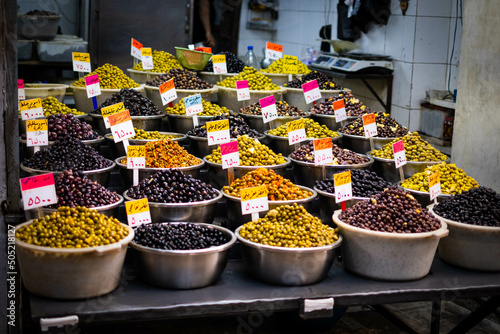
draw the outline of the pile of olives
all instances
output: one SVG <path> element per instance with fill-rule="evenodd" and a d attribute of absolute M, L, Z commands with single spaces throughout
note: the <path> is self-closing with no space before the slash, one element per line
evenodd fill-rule
<path fill-rule="evenodd" d="M 153 69 L 149 69 L 147 70 L 143 69 L 142 62 L 140 62 L 133 67 L 133 70 L 148 72 L 161 73 L 166 73 L 172 69 L 177 68 L 182 68 L 182 67 L 178 60 L 171 54 L 165 51 L 161 51 L 153 50 Z"/>
<path fill-rule="evenodd" d="M 47 116 L 59 114 L 65 114 L 82 115 L 86 114 L 83 112 L 81 112 L 76 109 L 68 107 L 66 104 L 59 102 L 56 98 L 52 96 L 45 97 L 47 98 L 42 99 L 42 107 L 44 115 L 45 116 Z"/>
<path fill-rule="evenodd" d="M 303 84 L 313 80 L 317 80 L 318 84 L 320 90 L 343 90 L 344 88 L 340 86 L 329 78 L 329 77 L 322 73 L 317 71 L 313 71 L 308 74 L 306 74 L 294 80 L 284 84 L 285 87 L 293 88 L 297 88 L 301 89 Z"/>
<path fill-rule="evenodd" d="M 87 122 L 82 122 L 71 114 L 56 114 L 48 117 L 48 137 L 49 141 L 54 141 L 66 136 L 70 136 L 76 138 L 80 140 L 90 140 L 98 138 L 97 132 L 93 130 L 91 126 Z M 20 139 L 26 139 L 26 134 L 22 134 Z"/>
<path fill-rule="evenodd" d="M 339 135 L 338 133 L 327 128 L 326 125 L 321 125 L 313 120 L 309 118 L 303 118 L 305 123 L 305 130 L 307 138 L 319 138 L 334 137 L 338 137 Z M 287 127 L 289 122 L 274 129 L 269 130 L 268 134 L 276 136 L 284 137 L 288 137 L 288 132 Z"/>
<path fill-rule="evenodd" d="M 303 111 L 294 106 L 289 105 L 286 101 L 276 101 L 275 105 L 277 110 L 278 116 L 308 116 L 308 111 Z M 240 108 L 240 113 L 248 115 L 262 115 L 262 110 L 259 102 L 257 102 L 245 107 Z"/>
<path fill-rule="evenodd" d="M 146 131 L 142 129 L 138 129 L 134 127 L 135 132 L 135 136 L 129 139 L 142 140 L 169 139 L 173 139 L 178 138 L 181 136 L 179 135 L 163 134 L 157 131 Z"/>
<path fill-rule="evenodd" d="M 230 113 L 229 109 L 220 106 L 204 100 L 202 98 L 202 103 L 203 111 L 197 114 L 199 116 L 213 116 L 226 115 Z M 167 107 L 166 110 L 167 114 L 184 115 L 186 114 L 184 99 L 181 99 L 178 103 L 173 106 L 175 107 Z"/>
<path fill-rule="evenodd" d="M 402 137 L 408 133 L 408 129 L 397 122 L 386 113 L 375 113 L 376 118 L 375 118 L 377 129 L 377 135 L 374 137 L 387 138 L 391 138 Z M 350 122 L 338 131 L 348 135 L 365 136 L 363 122 L 362 118 L 359 118 Z"/>
<path fill-rule="evenodd" d="M 230 73 L 239 73 L 244 69 L 245 65 L 241 60 L 237 58 L 237 56 L 232 53 L 228 51 L 224 51 L 217 54 L 218 55 L 225 55 L 226 57 L 226 62 L 227 72 Z M 207 64 L 203 71 L 212 72 L 214 72 L 212 59 L 210 59 Z"/>
<path fill-rule="evenodd" d="M 335 165 L 345 165 L 360 164 L 369 162 L 370 160 L 368 157 L 360 155 L 353 151 L 346 149 L 341 149 L 338 145 L 334 144 L 332 145 L 333 163 Z M 309 163 L 314 163 L 314 145 L 312 141 L 299 147 L 298 149 L 291 153 L 290 157 L 296 160 Z"/>
<path fill-rule="evenodd" d="M 272 80 L 256 70 L 255 68 L 246 66 L 240 73 L 234 76 L 228 77 L 222 81 L 217 82 L 217 86 L 236 89 L 236 81 L 247 80 L 249 86 L 249 90 L 278 90 L 281 88 L 273 83 L 272 84 Z"/>
<path fill-rule="evenodd" d="M 374 171 L 359 169 L 350 169 L 351 175 L 352 192 L 354 197 L 367 198 L 387 188 L 393 187 L 394 185 L 380 177 Z M 335 194 L 334 179 L 330 178 L 331 179 L 320 180 L 316 180 L 315 183 L 316 188 L 322 191 Z M 347 170 L 340 170 L 334 174 L 345 172 Z"/>
<path fill-rule="evenodd" d="M 102 89 L 112 89 L 135 88 L 140 87 L 140 85 L 127 76 L 121 69 L 108 63 L 107 63 L 85 76 L 86 77 L 93 75 L 98 74 L 100 87 Z M 75 86 L 80 87 L 86 87 L 85 79 L 82 78 L 72 84 Z"/>
<path fill-rule="evenodd" d="M 209 89 L 213 87 L 213 85 L 209 83 L 194 75 L 193 73 L 182 68 L 174 68 L 167 73 L 160 76 L 156 77 L 152 80 L 146 82 L 146 85 L 151 86 L 157 87 L 166 82 L 174 78 L 174 84 L 176 89 L 191 90 L 200 90 Z"/>
<path fill-rule="evenodd" d="M 120 91 L 115 93 L 109 98 L 104 101 L 98 109 L 91 112 L 94 114 L 102 114 L 101 108 L 108 106 L 122 102 L 123 102 L 126 109 L 128 109 L 131 116 L 146 116 L 159 115 L 163 113 L 157 108 L 150 99 L 142 95 L 141 93 L 134 89 L 121 89 Z"/>
<path fill-rule="evenodd" d="M 409 161 L 445 161 L 448 157 L 433 147 L 426 141 L 421 138 L 417 132 L 405 135 L 402 139 L 404 144 L 406 159 Z M 394 155 L 392 145 L 402 138 L 398 138 L 384 145 L 381 149 L 372 151 L 370 154 L 379 158 L 394 159 Z"/>
<path fill-rule="evenodd" d="M 307 74 L 311 72 L 311 71 L 307 66 L 307 65 L 303 63 L 297 58 L 293 58 L 293 60 L 285 60 L 284 58 L 280 58 L 272 63 L 268 68 L 260 70 L 264 73 L 270 73 L 283 74 L 287 73 L 284 70 L 284 65 L 292 65 L 297 66 L 297 74 Z"/>
<path fill-rule="evenodd" d="M 215 116 L 211 121 L 215 121 L 227 119 L 229 120 L 230 132 L 230 138 L 236 138 L 242 135 L 248 135 L 249 137 L 256 138 L 261 135 L 255 130 L 250 128 L 241 116 L 227 115 L 223 115 L 219 116 Z M 200 125 L 187 132 L 187 135 L 198 137 L 207 137 L 206 125 Z"/>
<path fill-rule="evenodd" d="M 322 101 L 318 104 L 311 107 L 309 111 L 313 114 L 331 115 L 335 115 L 335 111 L 333 107 L 333 103 L 339 100 L 344 99 L 344 103 L 347 116 L 361 116 L 367 113 L 370 113 L 370 109 L 365 106 L 361 101 L 353 96 L 351 92 L 343 91 L 339 95 L 331 97 L 327 97 Z"/>

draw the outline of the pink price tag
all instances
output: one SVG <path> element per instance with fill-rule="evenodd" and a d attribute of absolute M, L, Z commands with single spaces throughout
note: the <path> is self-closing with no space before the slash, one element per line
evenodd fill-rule
<path fill-rule="evenodd" d="M 319 84 L 318 86 L 317 80 L 313 80 L 311 81 L 306 83 L 302 85 L 303 91 L 306 92 L 310 91 L 316 88 L 319 89 Z"/>
<path fill-rule="evenodd" d="M 98 83 L 99 83 L 99 79 L 98 74 L 96 74 L 86 77 L 85 78 L 85 82 L 87 86 L 92 85 Z"/>
<path fill-rule="evenodd" d="M 18 98 L 19 100 L 23 100 L 27 97 L 25 95 L 25 91 L 24 80 L 23 79 L 18 79 Z"/>
<path fill-rule="evenodd" d="M 238 89 L 242 89 L 249 88 L 248 81 L 246 80 L 242 80 L 240 81 L 236 81 L 236 88 Z"/>
<path fill-rule="evenodd" d="M 25 88 L 24 84 L 24 80 L 22 79 L 18 79 L 18 89 L 23 89 Z"/>
<path fill-rule="evenodd" d="M 53 185 L 55 184 L 54 179 L 53 173 L 49 173 L 51 174 L 45 174 L 36 176 L 28 177 L 20 179 L 21 189 L 23 191 L 31 190 L 35 188 L 39 188 L 41 187 Z"/>
<path fill-rule="evenodd" d="M 231 141 L 233 142 L 224 143 L 220 145 L 221 149 L 222 167 L 223 169 L 227 169 L 231 167 L 241 166 L 240 165 L 239 152 L 238 145 L 237 141 Z"/>
<path fill-rule="evenodd" d="M 221 151 L 221 155 L 225 155 L 239 151 L 238 142 L 236 141 L 232 141 L 230 142 L 224 143 L 220 145 Z"/>
<path fill-rule="evenodd" d="M 307 104 L 312 103 L 317 100 L 321 99 L 321 93 L 319 89 L 319 86 L 316 79 L 311 81 L 306 83 L 302 85 L 302 87 L 304 95 L 305 100 Z"/>
<path fill-rule="evenodd" d="M 269 106 L 275 104 L 275 99 L 274 95 L 272 95 L 270 96 L 259 100 L 262 109 Z"/>
<path fill-rule="evenodd" d="M 396 153 L 403 151 L 404 151 L 404 145 L 403 140 L 401 140 L 393 144 L 393 152 Z"/>
<path fill-rule="evenodd" d="M 394 156 L 396 168 L 397 168 L 401 167 L 407 163 L 404 146 L 403 140 L 400 140 L 392 145 Z"/>

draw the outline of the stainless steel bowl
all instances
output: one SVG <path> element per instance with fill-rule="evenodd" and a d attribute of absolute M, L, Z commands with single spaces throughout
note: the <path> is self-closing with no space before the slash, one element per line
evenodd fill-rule
<path fill-rule="evenodd" d="M 283 100 L 283 89 L 273 90 L 250 90 L 250 99 L 245 101 L 237 101 L 237 88 L 231 88 L 216 86 L 218 90 L 217 92 L 218 104 L 236 112 L 238 112 L 241 108 L 252 104 L 257 102 L 261 99 L 269 96 L 274 95 L 276 101 Z"/>
<path fill-rule="evenodd" d="M 250 115 L 242 113 L 239 113 L 239 116 L 243 117 L 245 121 L 251 128 L 257 130 L 260 134 L 270 129 L 271 122 L 264 123 L 262 115 Z M 274 127 L 278 127 L 291 121 L 302 118 L 307 118 L 311 115 L 309 112 L 304 115 L 300 116 L 280 116 L 273 121 Z"/>
<path fill-rule="evenodd" d="M 233 231 L 238 227 L 246 223 L 251 221 L 251 215 L 242 215 L 241 210 L 241 198 L 233 196 L 226 194 L 222 189 L 221 192 L 226 199 L 226 210 L 229 221 L 229 229 Z M 313 194 L 309 197 L 304 199 L 291 200 L 275 201 L 268 200 L 269 210 L 271 210 L 282 205 L 290 205 L 296 203 L 302 206 L 309 212 L 311 211 L 312 203 L 317 196 L 316 191 L 310 188 L 299 186 L 297 186 L 303 190 L 309 191 Z M 259 212 L 259 217 L 264 217 L 268 211 Z"/>
<path fill-rule="evenodd" d="M 246 271 L 252 276 L 259 280 L 272 284 L 290 286 L 297 286 L 313 284 L 318 282 L 324 279 L 328 273 L 332 265 L 338 249 L 342 242 L 342 236 L 334 243 L 326 246 L 302 248 L 293 248 L 269 246 L 252 242 L 241 237 L 239 233 L 241 226 L 236 229 L 235 234 L 238 240 L 241 244 L 241 249 L 243 261 Z"/>
<path fill-rule="evenodd" d="M 399 188 L 400 187 L 411 194 L 423 207 L 427 207 L 429 205 L 433 203 L 434 202 L 430 200 L 430 194 L 429 192 L 425 192 L 413 190 L 408 188 L 405 188 L 401 186 L 401 181 L 397 182 L 397 184 Z M 439 202 L 443 200 L 452 196 L 454 195 L 445 194 L 441 194 L 437 196 L 437 201 Z"/>
<path fill-rule="evenodd" d="M 208 171 L 210 182 L 214 187 L 218 188 L 222 188 L 223 186 L 228 185 L 228 170 L 222 169 L 222 164 L 212 163 L 214 162 L 208 161 L 205 156 L 203 160 L 204 160 L 208 167 Z M 242 166 L 234 167 L 234 179 L 239 178 L 243 176 L 247 173 L 251 171 L 260 168 L 273 169 L 278 175 L 285 176 L 286 170 L 291 164 L 290 160 L 286 157 L 286 163 L 281 164 L 277 165 L 265 166 Z"/>
<path fill-rule="evenodd" d="M 208 146 L 208 139 L 205 137 L 200 137 L 188 135 L 187 137 L 190 141 L 190 145 L 187 149 L 190 153 L 196 156 L 206 156 L 212 154 L 212 150 L 217 148 L 217 145 Z M 255 138 L 262 142 L 266 137 L 265 135 L 259 133 L 259 137 Z"/>
<path fill-rule="evenodd" d="M 124 199 L 121 195 L 117 194 L 119 197 L 119 201 L 109 204 L 101 206 L 90 208 L 97 211 L 101 214 L 103 214 L 109 217 L 113 216 L 114 218 L 118 217 L 118 210 L 120 205 L 124 203 Z M 35 219 L 38 218 L 38 210 L 25 210 L 25 215 L 27 220 Z M 43 215 L 49 215 L 58 210 L 57 209 L 46 207 L 41 208 Z"/>
<path fill-rule="evenodd" d="M 92 99 L 89 99 L 87 95 L 86 87 L 81 87 L 72 85 L 69 89 L 72 89 L 75 102 L 76 109 L 83 112 L 88 113 L 92 112 L 96 108 L 94 108 Z M 99 106 L 107 100 L 105 99 L 111 98 L 113 94 L 117 93 L 122 89 L 105 89 L 101 88 L 101 95 L 96 96 L 97 104 Z M 135 90 L 144 96 L 146 96 L 144 87 L 142 85 L 134 88 L 129 88 Z"/>
<path fill-rule="evenodd" d="M 349 149 L 358 153 L 364 154 L 367 152 L 371 151 L 370 142 L 369 138 L 365 138 L 364 136 L 360 136 L 345 134 L 343 132 L 343 142 L 342 140 L 343 147 Z M 392 138 L 372 137 L 374 144 L 374 149 L 380 149 L 384 145 L 396 139 L 396 137 Z"/>
<path fill-rule="evenodd" d="M 98 151 L 101 144 L 104 140 L 104 137 L 100 136 L 97 137 L 99 138 L 87 140 L 81 140 L 84 144 L 93 148 Z M 22 147 L 23 153 L 25 158 L 27 158 L 31 157 L 34 153 L 34 147 L 28 147 L 27 144 L 27 140 L 23 139 L 19 139 L 19 141 Z M 50 146 L 54 144 L 54 141 L 49 141 L 47 146 Z"/>
<path fill-rule="evenodd" d="M 377 157 L 372 155 L 372 150 L 366 154 L 374 159 L 373 169 L 378 175 L 382 177 L 389 182 L 396 183 L 401 180 L 400 176 L 399 171 L 395 166 L 395 159 L 388 159 Z M 444 161 L 415 162 L 417 161 L 407 161 L 406 165 L 402 166 L 403 170 L 405 179 L 410 177 L 417 173 L 425 171 L 426 167 L 433 165 L 442 163 Z M 450 159 L 448 158 L 445 162 L 449 163 Z"/>
<path fill-rule="evenodd" d="M 297 107 L 302 110 L 309 110 L 312 105 L 305 102 L 304 94 L 302 88 L 293 88 L 283 87 L 287 91 L 284 95 L 284 100 L 289 104 Z M 321 96 L 322 99 L 328 97 L 337 96 L 340 92 L 345 91 L 352 91 L 346 88 L 342 90 L 320 90 Z"/>
<path fill-rule="evenodd" d="M 194 128 L 193 116 L 181 115 L 171 114 L 167 114 L 168 126 L 171 131 L 181 133 L 186 133 Z M 198 120 L 198 125 L 203 125 L 212 120 L 216 116 L 197 116 Z"/>
<path fill-rule="evenodd" d="M 295 181 L 298 184 L 303 185 L 309 187 L 314 187 L 316 180 L 323 180 L 323 170 L 322 166 L 310 163 L 299 161 L 290 157 L 290 155 L 288 156 L 292 163 L 294 167 Z M 340 165 L 325 165 L 325 170 L 326 178 L 333 178 L 333 175 L 338 171 L 342 169 L 369 169 L 374 162 L 373 158 L 369 157 L 367 158 L 371 159 L 368 162 L 360 164 Z"/>
<path fill-rule="evenodd" d="M 172 169 L 177 169 L 185 175 L 191 175 L 195 178 L 199 178 L 200 171 L 206 163 L 202 159 L 198 158 L 201 162 L 196 165 L 187 167 L 167 168 L 145 168 L 139 169 L 139 181 L 145 178 L 148 178 L 160 171 Z M 132 186 L 133 182 L 133 169 L 127 169 L 127 165 L 120 162 L 121 159 L 127 159 L 125 155 L 114 160 L 116 164 L 119 168 L 122 182 L 126 187 Z"/>
<path fill-rule="evenodd" d="M 218 230 L 230 239 L 228 242 L 222 245 L 204 249 L 192 250 L 163 250 L 142 246 L 134 242 L 130 243 L 134 253 L 134 258 L 137 271 L 142 279 L 150 284 L 163 288 L 174 289 L 194 289 L 204 287 L 214 283 L 220 278 L 226 266 L 229 256 L 229 250 L 236 241 L 236 236 L 230 231 L 220 226 L 196 223 L 199 225 Z"/>
<path fill-rule="evenodd" d="M 101 169 L 82 171 L 83 174 L 93 181 L 95 181 L 105 187 L 109 185 L 110 176 L 111 172 L 115 167 L 116 165 L 113 161 L 109 160 L 112 164 L 111 166 Z M 24 171 L 30 175 L 38 175 L 52 173 L 55 175 L 53 176 L 63 173 L 63 171 L 56 171 L 40 170 L 27 167 L 21 162 L 20 168 Z"/>
<path fill-rule="evenodd" d="M 115 142 L 111 133 L 108 133 L 104 135 L 110 149 L 111 156 L 113 159 L 122 156 L 126 156 L 125 149 L 122 142 L 115 143 Z M 181 133 L 165 132 L 159 132 L 160 134 L 167 135 L 174 135 L 179 137 L 171 139 L 174 141 L 181 142 L 187 140 L 187 136 Z M 129 145 L 144 145 L 149 142 L 156 141 L 159 139 L 129 139 Z"/>
<path fill-rule="evenodd" d="M 210 102 L 212 101 L 212 97 L 217 91 L 216 85 L 212 88 L 199 90 L 188 90 L 176 89 L 177 99 L 173 102 L 174 104 L 186 97 L 197 94 L 200 94 L 203 100 Z M 159 89 L 159 87 L 144 85 L 147 97 L 161 110 L 165 112 L 167 105 L 163 105 Z"/>
<path fill-rule="evenodd" d="M 320 214 L 322 222 L 326 223 L 332 227 L 336 227 L 336 224 L 334 223 L 332 218 L 334 211 L 341 209 L 341 203 L 336 203 L 335 198 L 335 194 L 334 194 L 320 190 L 315 186 L 313 189 L 318 193 L 320 206 Z M 345 201 L 346 205 L 346 208 L 352 207 L 355 204 L 360 201 L 369 200 L 369 198 L 357 197 L 353 197 L 352 199 Z"/>
<path fill-rule="evenodd" d="M 149 205 L 151 217 L 153 223 L 170 222 L 187 222 L 208 223 L 212 223 L 215 217 L 217 205 L 217 203 L 222 197 L 221 192 L 217 190 L 217 196 L 212 199 L 203 201 L 183 203 L 161 203 L 149 202 Z M 128 196 L 128 190 L 123 193 L 123 196 L 127 201 L 136 200 Z"/>
<path fill-rule="evenodd" d="M 159 115 L 145 116 L 130 116 L 134 127 L 140 129 L 147 131 L 151 131 L 160 130 L 161 126 L 161 121 L 166 115 L 166 112 Z M 93 122 L 93 128 L 98 129 L 101 133 L 105 134 L 111 132 L 111 128 L 106 128 L 104 123 L 103 116 L 99 114 L 95 114 L 89 113 L 91 114 L 87 114 L 92 118 Z"/>
<path fill-rule="evenodd" d="M 311 113 L 311 114 L 310 118 L 322 125 L 324 125 L 328 128 L 335 131 L 339 129 L 341 126 L 341 122 L 336 123 L 336 120 L 335 115 L 331 115 L 319 114 Z M 346 121 L 344 122 L 349 122 L 358 118 L 362 116 L 357 117 L 353 116 L 348 116 Z"/>
<path fill-rule="evenodd" d="M 269 134 L 268 131 L 263 132 L 266 136 L 268 141 L 268 145 L 273 151 L 277 153 L 281 153 L 285 156 L 289 155 L 301 146 L 318 138 L 308 138 L 304 141 L 293 145 L 289 145 L 289 141 L 288 137 L 284 137 L 272 135 Z M 332 137 L 332 142 L 338 144 L 342 139 L 342 134 L 338 133 L 339 137 Z"/>

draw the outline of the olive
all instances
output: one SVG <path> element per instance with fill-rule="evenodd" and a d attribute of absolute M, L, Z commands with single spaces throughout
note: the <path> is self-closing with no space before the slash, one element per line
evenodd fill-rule
<path fill-rule="evenodd" d="M 397 122 L 386 113 L 375 113 L 375 118 L 377 129 L 377 133 L 376 137 L 390 138 L 401 137 L 405 135 L 409 132 L 408 129 Z M 363 122 L 362 118 L 359 118 L 350 122 L 340 129 L 339 128 L 339 132 L 350 135 L 365 136 Z"/>
<path fill-rule="evenodd" d="M 182 68 L 182 67 L 178 60 L 171 54 L 165 51 L 161 51 L 153 50 L 153 69 L 149 69 L 147 70 L 143 69 L 142 62 L 140 62 L 133 67 L 133 70 L 148 72 L 162 73 L 166 73 L 172 69 L 177 68 Z"/>
<path fill-rule="evenodd" d="M 213 104 L 202 99 L 202 103 L 203 111 L 197 114 L 199 116 L 213 116 L 226 115 L 230 113 L 229 109 L 220 106 L 216 104 Z M 174 107 L 167 107 L 165 111 L 169 114 L 184 115 L 186 114 L 184 99 L 181 99 Z"/>
<path fill-rule="evenodd" d="M 236 81 L 247 80 L 249 86 L 249 90 L 278 90 L 281 88 L 273 83 L 272 84 L 272 80 L 256 70 L 255 68 L 246 66 L 240 73 L 234 76 L 231 76 L 217 83 L 217 85 L 221 87 L 232 88 L 236 89 Z"/>
<path fill-rule="evenodd" d="M 356 153 L 350 150 L 341 148 L 335 144 L 332 144 L 332 148 L 333 162 L 334 165 L 343 165 L 360 164 L 369 162 L 371 160 L 369 158 Z M 314 146 L 313 141 L 301 146 L 293 152 L 291 154 L 291 158 L 296 160 L 310 163 L 314 163 Z"/>
<path fill-rule="evenodd" d="M 298 58 L 294 58 L 291 60 L 284 61 L 286 60 L 284 58 L 280 58 L 272 63 L 268 68 L 260 70 L 262 71 L 260 72 L 267 73 L 274 73 L 281 74 L 285 73 L 284 70 L 284 65 L 293 65 L 297 66 L 297 73 L 300 74 L 307 74 L 311 72 L 307 66 L 307 65 L 298 60 Z"/>
<path fill-rule="evenodd" d="M 309 114 L 305 111 L 299 110 L 298 108 L 290 105 L 285 101 L 276 101 L 276 107 L 278 116 L 305 116 Z M 260 101 L 250 105 L 246 107 L 240 108 L 240 113 L 250 115 L 262 115 L 262 110 L 260 105 Z"/>
<path fill-rule="evenodd" d="M 157 87 L 166 82 L 174 78 L 174 84 L 176 89 L 195 90 L 201 90 L 208 89 L 213 87 L 213 85 L 207 82 L 196 76 L 196 74 L 181 68 L 175 68 L 160 76 L 156 77 L 152 80 L 146 82 L 146 85 L 151 86 Z"/>
<path fill-rule="evenodd" d="M 305 123 L 305 130 L 307 138 L 319 138 L 334 137 L 338 137 L 339 135 L 338 133 L 327 128 L 326 125 L 321 125 L 313 120 L 309 118 L 303 118 Z M 288 132 L 287 127 L 289 122 L 274 129 L 269 130 L 268 133 L 275 136 L 286 137 L 288 136 Z"/>
<path fill-rule="evenodd" d="M 87 77 L 93 75 L 98 74 L 100 87 L 102 89 L 114 89 L 131 88 L 135 88 L 140 87 L 140 85 L 127 76 L 121 69 L 108 63 L 107 63 L 92 72 L 84 76 Z M 82 78 L 72 84 L 75 86 L 80 87 L 86 87 L 85 79 Z"/>
<path fill-rule="evenodd" d="M 122 102 L 127 110 L 129 110 L 130 116 L 145 116 L 160 115 L 162 112 L 158 108 L 150 99 L 143 95 L 135 89 L 121 89 L 119 92 L 113 93 L 111 97 L 107 99 L 100 105 L 98 109 L 91 112 L 94 114 L 102 114 L 102 108 L 108 106 Z"/>
<path fill-rule="evenodd" d="M 239 73 L 244 69 L 245 65 L 241 60 L 237 58 L 237 56 L 232 53 L 228 51 L 224 51 L 217 54 L 218 55 L 225 55 L 226 57 L 226 62 L 227 72 L 230 73 Z M 213 72 L 214 72 L 212 59 L 211 61 L 211 58 L 204 69 L 204 71 Z"/>
<path fill-rule="evenodd" d="M 361 116 L 367 113 L 370 113 L 370 109 L 365 106 L 361 101 L 353 96 L 351 92 L 342 91 L 339 95 L 325 98 L 325 99 L 317 104 L 312 106 L 309 111 L 313 114 L 335 115 L 335 111 L 333 105 L 333 103 L 339 100 L 344 99 L 344 104 L 347 116 Z"/>
<path fill-rule="evenodd" d="M 317 71 L 313 71 L 300 77 L 295 80 L 288 82 L 284 84 L 285 87 L 294 88 L 302 88 L 302 85 L 308 82 L 313 80 L 317 80 L 320 90 L 343 90 L 344 88 L 340 86 L 329 78 L 329 77 L 322 73 Z"/>
<path fill-rule="evenodd" d="M 371 155 L 382 158 L 389 159 L 394 159 L 393 149 L 392 145 L 402 139 L 404 144 L 405 153 L 407 161 L 418 161 L 422 162 L 429 161 L 445 161 L 448 157 L 433 147 L 426 141 L 421 138 L 417 132 L 410 133 L 401 138 L 396 139 L 384 145 L 381 149 L 372 151 Z"/>

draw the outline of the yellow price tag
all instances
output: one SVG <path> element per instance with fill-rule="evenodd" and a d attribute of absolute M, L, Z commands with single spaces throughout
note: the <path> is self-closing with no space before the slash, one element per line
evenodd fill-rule
<path fill-rule="evenodd" d="M 104 107 L 101 108 L 102 116 L 105 118 L 111 115 L 125 110 L 125 107 L 123 102 L 119 102 L 121 103 L 114 104 L 110 106 Z"/>
<path fill-rule="evenodd" d="M 440 176 L 439 171 L 436 172 L 430 175 L 429 176 L 428 181 L 429 179 L 429 189 L 438 183 L 440 183 Z"/>
<path fill-rule="evenodd" d="M 293 121 L 287 123 L 287 132 L 290 132 L 301 129 L 305 129 L 305 122 L 303 118 Z"/>
<path fill-rule="evenodd" d="M 35 98 L 37 99 L 33 99 L 22 101 L 19 102 L 20 110 L 20 111 L 24 111 L 38 108 L 42 108 L 42 102 L 41 98 Z"/>
<path fill-rule="evenodd" d="M 73 52 L 72 55 L 73 62 L 74 61 L 78 61 L 83 62 L 90 63 L 90 54 L 88 53 Z"/>
<path fill-rule="evenodd" d="M 241 199 L 242 201 L 246 201 L 254 199 L 263 197 L 267 197 L 268 191 L 266 186 L 265 185 L 261 185 L 261 186 L 246 188 L 241 189 Z"/>
<path fill-rule="evenodd" d="M 285 62 L 285 64 L 295 64 L 299 62 L 299 61 L 298 57 L 295 56 L 285 55 L 284 54 L 283 58 Z"/>
<path fill-rule="evenodd" d="M 283 73 L 288 74 L 298 74 L 298 66 L 296 65 L 292 65 L 284 64 L 283 67 Z"/>
<path fill-rule="evenodd" d="M 134 158 L 145 157 L 146 155 L 146 149 L 145 145 L 131 145 L 127 146 L 127 158 Z"/>
<path fill-rule="evenodd" d="M 144 46 L 141 50 L 141 55 L 144 56 L 150 56 L 154 55 L 152 53 L 152 48 L 144 48 Z"/>
<path fill-rule="evenodd" d="M 230 127 L 228 118 L 224 120 L 208 122 L 207 121 L 206 126 L 207 132 L 212 132 L 225 130 L 229 130 Z"/>
<path fill-rule="evenodd" d="M 27 132 L 44 131 L 48 131 L 48 123 L 47 119 L 42 119 L 44 120 L 27 120 L 26 122 Z"/>
<path fill-rule="evenodd" d="M 125 202 L 126 212 L 127 215 L 130 215 L 149 211 L 149 206 L 147 198 L 139 199 L 139 200 Z"/>
<path fill-rule="evenodd" d="M 351 173 L 350 171 L 346 171 L 346 172 L 334 174 L 334 186 L 336 187 L 341 186 L 346 184 L 351 183 Z"/>
<path fill-rule="evenodd" d="M 212 58 L 212 62 L 215 63 L 225 63 L 226 61 L 226 56 L 224 55 L 213 55 Z"/>

